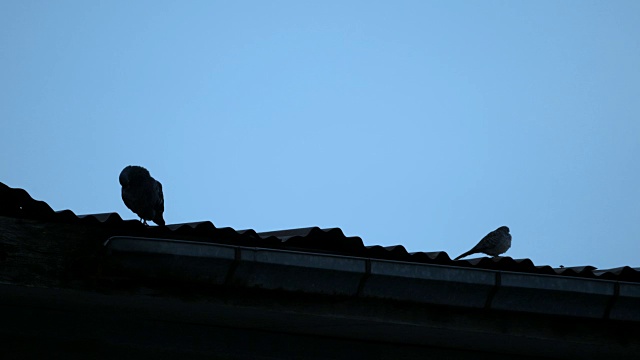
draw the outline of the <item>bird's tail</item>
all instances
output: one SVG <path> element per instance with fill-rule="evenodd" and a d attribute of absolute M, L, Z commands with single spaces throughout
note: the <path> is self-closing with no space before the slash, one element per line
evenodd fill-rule
<path fill-rule="evenodd" d="M 153 221 L 157 224 L 161 226 L 165 226 L 165 221 L 161 212 L 158 216 L 157 214 L 155 218 Z"/>
<path fill-rule="evenodd" d="M 477 252 L 473 250 L 470 250 L 466 252 L 455 258 L 454 261 L 458 260 L 462 258 L 472 254 L 477 253 Z"/>

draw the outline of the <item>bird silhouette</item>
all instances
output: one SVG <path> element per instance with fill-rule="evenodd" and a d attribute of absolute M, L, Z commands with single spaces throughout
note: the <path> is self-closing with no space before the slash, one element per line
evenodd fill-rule
<path fill-rule="evenodd" d="M 483 253 L 494 257 L 506 252 L 511 246 L 512 237 L 509 232 L 509 228 L 506 226 L 502 226 L 491 232 L 481 239 L 479 243 L 470 250 L 455 258 L 454 260 L 458 260 L 469 255 L 477 253 Z"/>
<path fill-rule="evenodd" d="M 124 168 L 119 176 L 119 181 L 122 187 L 122 198 L 125 204 L 128 208 L 139 216 L 143 224 L 147 225 L 147 220 L 150 220 L 159 225 L 164 226 L 166 221 L 163 219 L 164 205 L 164 201 L 162 188 L 162 184 L 151 176 L 148 170 L 143 167 L 130 165 Z"/>

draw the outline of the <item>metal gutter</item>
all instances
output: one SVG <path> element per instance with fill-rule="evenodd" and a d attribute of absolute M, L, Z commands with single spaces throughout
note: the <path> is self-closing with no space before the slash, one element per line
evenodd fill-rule
<path fill-rule="evenodd" d="M 606 280 L 571 278 L 562 276 L 544 275 L 372 259 L 344 256 L 174 240 L 117 236 L 109 239 L 104 244 L 110 269 L 131 277 L 146 277 L 184 282 L 289 291 L 302 293 L 386 299 L 423 304 L 430 304 L 576 317 L 630 321 L 640 321 L 640 284 Z"/>

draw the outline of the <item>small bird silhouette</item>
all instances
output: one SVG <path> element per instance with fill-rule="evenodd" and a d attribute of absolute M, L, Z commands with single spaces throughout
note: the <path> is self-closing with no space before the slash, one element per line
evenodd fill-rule
<path fill-rule="evenodd" d="M 477 253 L 483 253 L 494 257 L 506 252 L 511 246 L 512 237 L 509 233 L 509 228 L 506 226 L 502 226 L 488 234 L 475 246 L 470 250 L 455 258 L 454 260 L 458 260 L 469 255 Z"/>
<path fill-rule="evenodd" d="M 150 220 L 159 225 L 164 226 L 165 222 L 163 218 L 164 206 L 164 201 L 162 187 L 161 183 L 153 178 L 150 174 L 148 170 L 143 167 L 130 165 L 124 168 L 119 176 L 119 181 L 122 187 L 122 198 L 125 204 L 128 208 L 139 216 L 143 224 L 147 225 L 146 220 Z"/>

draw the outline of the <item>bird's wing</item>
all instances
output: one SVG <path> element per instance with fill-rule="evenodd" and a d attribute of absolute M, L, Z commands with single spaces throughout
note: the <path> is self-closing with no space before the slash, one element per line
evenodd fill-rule
<path fill-rule="evenodd" d="M 481 239 L 472 249 L 454 259 L 457 260 L 461 258 L 472 254 L 485 252 L 485 250 L 495 247 L 499 239 L 500 233 L 496 230 L 494 230 Z"/>
<path fill-rule="evenodd" d="M 132 195 L 129 191 L 127 191 L 123 188 L 121 192 L 123 201 L 127 207 L 128 208 L 133 211 L 135 212 L 134 208 L 135 206 L 134 204 L 135 200 Z"/>
<path fill-rule="evenodd" d="M 480 242 L 472 249 L 478 252 L 482 252 L 484 250 L 493 248 L 498 244 L 500 237 L 501 234 L 496 230 L 494 230 L 481 239 Z"/>

